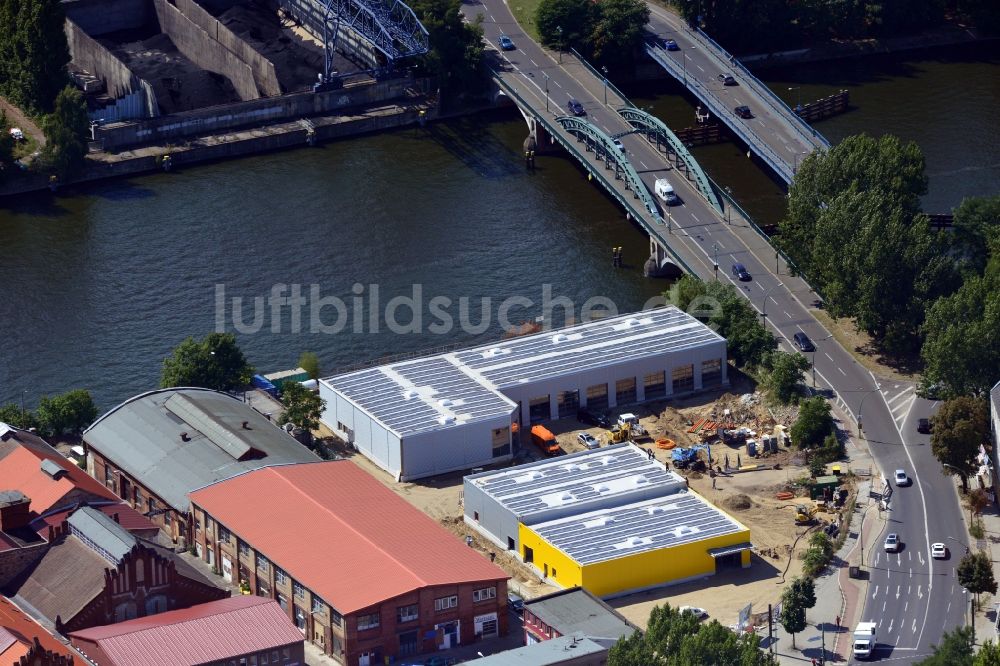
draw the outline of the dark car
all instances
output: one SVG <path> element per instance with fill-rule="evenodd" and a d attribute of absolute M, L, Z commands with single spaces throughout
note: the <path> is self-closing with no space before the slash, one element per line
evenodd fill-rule
<path fill-rule="evenodd" d="M 793 337 L 794 342 L 800 351 L 805 352 L 811 352 L 815 351 L 815 347 L 813 343 L 805 333 L 800 331 L 795 333 Z"/>
<path fill-rule="evenodd" d="M 741 281 L 749 281 L 752 279 L 751 276 L 744 265 L 741 263 L 737 263 L 732 265 L 732 272 L 733 276 L 737 277 Z"/>
<path fill-rule="evenodd" d="M 501 35 L 498 40 L 500 48 L 505 51 L 515 50 L 516 47 L 514 43 L 511 38 L 505 35 Z"/>
<path fill-rule="evenodd" d="M 605 428 L 610 428 L 610 422 L 606 415 L 596 411 L 582 409 L 577 412 L 577 417 L 580 422 L 585 424 Z"/>
<path fill-rule="evenodd" d="M 675 40 L 669 39 L 664 40 L 664 48 L 668 51 L 678 51 L 681 49 L 678 45 Z"/>
<path fill-rule="evenodd" d="M 524 604 L 524 600 L 518 595 L 512 592 L 508 592 L 508 602 L 510 609 L 519 614 L 523 612 Z"/>
<path fill-rule="evenodd" d="M 728 86 L 733 86 L 737 85 L 737 82 L 733 76 L 729 74 L 724 73 L 720 73 L 717 77 L 719 81 L 723 83 L 723 85 Z"/>
<path fill-rule="evenodd" d="M 567 103 L 567 108 L 570 113 L 575 116 L 586 116 L 586 111 L 583 106 L 578 100 L 571 98 Z"/>
<path fill-rule="evenodd" d="M 932 429 L 931 423 L 928 418 L 920 418 L 918 421 L 917 429 L 919 433 L 926 434 L 931 433 Z"/>
<path fill-rule="evenodd" d="M 744 105 L 734 107 L 735 114 L 741 118 L 746 119 L 751 119 L 754 117 L 749 107 Z"/>

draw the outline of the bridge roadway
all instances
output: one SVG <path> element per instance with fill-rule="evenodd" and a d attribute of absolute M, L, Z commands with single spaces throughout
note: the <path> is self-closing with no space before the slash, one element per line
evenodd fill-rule
<path fill-rule="evenodd" d="M 916 481 L 912 487 L 900 489 L 892 495 L 887 525 L 902 535 L 906 546 L 900 558 L 866 560 L 871 576 L 863 617 L 880 622 L 880 650 L 905 663 L 926 655 L 945 630 L 961 625 L 965 599 L 953 573 L 961 553 L 955 553 L 949 561 L 931 560 L 928 544 L 951 537 L 967 542 L 952 479 L 943 476 L 925 441 L 915 433 L 914 419 L 930 408 L 913 399 L 902 416 L 898 412 L 899 389 L 883 385 L 838 344 L 808 310 L 819 303 L 806 281 L 793 276 L 771 247 L 744 219 L 734 214 L 730 224 L 675 170 L 668 170 L 663 158 L 643 136 L 633 134 L 622 138 L 628 157 L 650 189 L 656 177 L 669 176 L 684 204 L 671 208 L 672 232 L 647 216 L 642 225 L 653 230 L 657 242 L 668 242 L 692 272 L 703 278 L 730 281 L 760 313 L 786 349 L 792 349 L 791 338 L 798 330 L 806 333 L 817 345 L 817 352 L 811 355 L 820 387 L 856 420 L 863 408 L 864 434 L 881 474 L 891 479 L 895 468 L 906 468 Z M 564 114 L 567 100 L 577 98 L 587 110 L 589 119 L 611 135 L 631 129 L 610 106 L 604 106 L 604 82 L 570 55 L 555 56 L 528 38 L 514 20 L 503 0 L 467 0 L 463 12 L 471 19 L 481 13 L 486 40 L 495 46 L 501 33 L 513 38 L 517 50 L 501 53 L 507 66 L 495 70 L 495 77 L 518 91 L 522 101 L 530 106 L 529 114 L 551 118 Z M 754 278 L 748 282 L 735 281 L 729 269 L 734 262 L 743 263 Z M 609 105 L 622 105 L 612 89 L 607 90 Z M 603 169 L 603 165 L 592 160 L 589 169 Z M 720 267 L 717 273 L 712 269 L 716 256 Z M 550 109 L 546 112 L 546 84 Z M 830 622 L 834 618 L 810 618 Z"/>
<path fill-rule="evenodd" d="M 801 119 L 779 98 L 734 58 L 702 32 L 689 27 L 682 18 L 654 3 L 647 2 L 650 12 L 649 30 L 664 39 L 673 39 L 679 46 L 679 51 L 667 51 L 659 46 L 647 45 L 647 53 L 670 74 L 677 79 L 753 150 L 788 185 L 801 160 L 816 149 L 829 147 L 829 143 L 814 129 Z M 734 107 L 745 106 L 750 108 L 753 118 L 744 120 L 735 114 Z M 719 74 L 731 74 L 739 85 L 725 86 L 718 78 Z"/>

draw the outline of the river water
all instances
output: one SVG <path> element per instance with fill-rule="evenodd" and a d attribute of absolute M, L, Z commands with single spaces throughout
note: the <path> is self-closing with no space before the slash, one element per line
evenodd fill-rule
<path fill-rule="evenodd" d="M 89 387 L 103 410 L 132 395 L 157 386 L 161 361 L 186 335 L 201 336 L 219 327 L 235 332 L 248 357 L 262 372 L 294 367 L 302 350 L 317 351 L 326 371 L 388 355 L 495 339 L 503 333 L 502 319 L 514 324 L 542 316 L 559 323 L 568 305 L 577 318 L 585 307 L 639 308 L 668 285 L 641 277 L 648 241 L 568 158 L 543 157 L 534 172 L 525 171 L 519 152 L 527 129 L 518 115 L 504 112 L 298 150 L 106 183 L 71 192 L 0 202 L 0 402 L 25 400 L 30 407 L 42 394 Z M 763 79 L 793 102 L 798 92 L 804 101 L 849 87 L 855 110 L 818 126 L 832 142 L 857 131 L 892 132 L 919 142 L 928 158 L 927 210 L 947 211 L 967 195 L 999 193 L 1000 139 L 993 114 L 1000 103 L 1000 49 L 993 45 L 907 56 L 891 56 L 766 72 Z M 695 155 L 715 180 L 729 186 L 752 214 L 766 222 L 779 220 L 785 202 L 780 188 L 733 144 L 698 148 Z M 638 104 L 650 105 L 673 127 L 691 124 L 693 108 L 670 84 L 655 83 L 629 93 Z M 297 308 L 270 298 L 255 308 L 254 299 L 292 294 L 297 285 L 302 298 Z M 612 268 L 611 247 L 622 246 L 626 267 Z"/>

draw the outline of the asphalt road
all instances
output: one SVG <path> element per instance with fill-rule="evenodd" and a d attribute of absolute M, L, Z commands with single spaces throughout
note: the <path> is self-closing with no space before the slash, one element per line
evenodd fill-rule
<path fill-rule="evenodd" d="M 656 177 L 668 177 L 684 203 L 669 209 L 673 230 L 658 229 L 658 235 L 672 246 L 701 278 L 729 281 L 747 297 L 779 337 L 785 349 L 792 349 L 791 337 L 800 330 L 816 342 L 817 352 L 808 354 L 814 365 L 818 387 L 856 418 L 862 415 L 865 436 L 878 466 L 888 478 L 901 466 L 914 476 L 915 485 L 893 494 L 889 511 L 890 525 L 904 537 L 905 549 L 895 561 L 881 558 L 871 569 L 871 583 L 864 617 L 880 622 L 881 654 L 904 662 L 927 653 L 944 631 L 961 623 L 964 596 L 959 586 L 952 584 L 956 558 L 935 562 L 930 559 L 929 543 L 950 536 L 965 541 L 953 484 L 932 457 L 924 435 L 917 437 L 914 420 L 929 413 L 930 405 L 914 401 L 902 408 L 897 393 L 906 387 L 882 386 L 839 345 L 809 311 L 817 299 L 805 282 L 789 275 L 768 244 L 741 220 L 728 224 L 683 177 L 671 170 L 653 146 L 636 134 L 622 137 L 628 157 L 651 192 Z M 570 97 L 579 100 L 587 111 L 587 118 L 611 135 L 631 129 L 604 100 L 604 84 L 567 55 L 562 62 L 528 38 L 517 25 L 503 0 L 481 0 L 466 3 L 462 12 L 471 19 L 481 13 L 485 38 L 495 47 L 502 33 L 514 39 L 516 50 L 499 53 L 505 64 L 495 72 L 540 114 L 563 115 Z M 748 283 L 735 280 L 729 268 L 736 261 L 744 264 L 753 277 Z M 616 103 L 613 91 L 608 91 L 610 105 Z"/>

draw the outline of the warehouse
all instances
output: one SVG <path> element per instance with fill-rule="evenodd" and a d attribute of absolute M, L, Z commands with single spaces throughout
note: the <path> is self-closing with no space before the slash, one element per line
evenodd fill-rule
<path fill-rule="evenodd" d="M 721 567 L 747 567 L 750 563 L 750 530 L 688 488 L 684 479 L 631 443 L 627 443 L 500 470 L 470 475 L 464 479 L 464 519 L 469 525 L 500 546 L 514 552 L 538 570 L 540 576 L 563 587 L 581 586 L 598 596 L 612 596 L 712 575 Z"/>
<path fill-rule="evenodd" d="M 698 391 L 727 384 L 725 340 L 701 322 L 673 306 L 635 314 L 614 317 L 554 331 L 522 336 L 471 349 L 387 364 L 322 379 L 319 391 L 327 403 L 321 420 L 331 429 L 401 481 L 507 460 L 512 454 L 512 423 L 518 427 L 559 418 L 575 417 L 579 408 L 598 410 Z"/>

